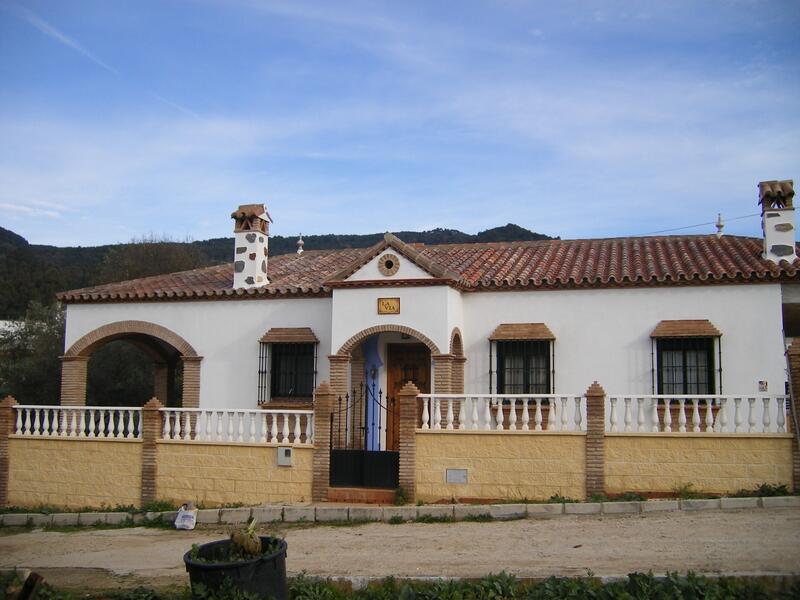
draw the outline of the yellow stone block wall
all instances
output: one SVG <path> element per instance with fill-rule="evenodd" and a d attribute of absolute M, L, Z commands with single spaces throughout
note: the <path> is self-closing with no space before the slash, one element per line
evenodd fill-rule
<path fill-rule="evenodd" d="M 728 493 L 743 489 L 752 489 L 761 483 L 784 484 L 792 488 L 792 435 L 713 435 L 669 434 L 641 435 L 607 434 L 605 440 L 605 484 L 607 493 L 620 493 L 628 491 L 649 492 L 670 492 L 683 485 L 692 484 L 695 489 L 709 492 Z"/>
<path fill-rule="evenodd" d="M 129 505 L 140 506 L 142 441 L 59 439 L 10 437 L 9 442 L 9 504 L 16 506 L 33 506 L 41 504 L 72 508 Z"/>
<path fill-rule="evenodd" d="M 157 498 L 180 502 L 191 501 L 208 506 L 215 506 L 231 503 L 241 503 L 249 505 L 278 502 L 307 502 L 311 500 L 313 447 L 295 447 L 293 451 L 293 467 L 281 467 L 277 466 L 277 445 L 238 445 L 158 442 Z"/>
<path fill-rule="evenodd" d="M 585 499 L 585 435 L 579 434 L 466 432 L 416 432 L 416 473 L 417 499 L 425 501 L 460 499 L 546 499 L 556 493 L 577 499 Z M 445 474 L 447 468 L 468 468 L 468 484 L 447 484 Z"/>

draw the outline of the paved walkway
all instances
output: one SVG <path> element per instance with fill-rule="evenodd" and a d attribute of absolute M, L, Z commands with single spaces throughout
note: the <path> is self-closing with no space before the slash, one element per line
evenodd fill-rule
<path fill-rule="evenodd" d="M 474 577 L 503 570 L 524 577 L 543 577 L 551 575 L 584 575 L 590 570 L 597 576 L 623 576 L 632 571 L 694 571 L 708 573 L 800 574 L 800 508 L 730 511 L 684 512 L 623 516 L 563 516 L 556 519 L 530 519 L 505 522 L 411 523 L 396 525 L 377 523 L 356 526 L 284 525 L 277 532 L 288 540 L 288 568 L 291 574 L 305 571 L 310 575 L 330 577 L 378 578 L 390 575 L 410 577 L 448 576 L 453 577 Z M 181 556 L 194 543 L 203 543 L 225 536 L 224 529 L 218 527 L 187 532 L 146 528 L 82 531 L 67 533 L 37 531 L 0 535 L 0 568 L 18 567 L 36 569 L 54 584 L 75 589 L 96 589 L 116 587 L 183 585 L 187 580 Z"/>

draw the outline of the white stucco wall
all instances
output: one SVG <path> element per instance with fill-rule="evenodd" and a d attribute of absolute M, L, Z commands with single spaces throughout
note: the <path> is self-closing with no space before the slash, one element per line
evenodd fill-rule
<path fill-rule="evenodd" d="M 783 394 L 785 377 L 781 315 L 781 287 L 776 284 L 661 288 L 572 290 L 462 294 L 465 325 L 462 329 L 467 357 L 465 386 L 467 391 L 487 394 L 489 387 L 489 335 L 499 323 L 545 322 L 554 334 L 555 391 L 561 393 L 581 393 L 596 379 L 610 393 L 651 393 L 651 333 L 659 321 L 666 319 L 709 319 L 722 333 L 722 393 L 754 393 L 758 391 L 758 380 L 767 380 L 770 394 Z"/>
<path fill-rule="evenodd" d="M 98 304 L 72 304 L 67 307 L 66 349 L 86 333 L 106 324 L 124 320 L 138 320 L 152 322 L 170 329 L 190 343 L 203 359 L 201 368 L 200 407 L 256 408 L 257 404 L 259 338 L 271 327 L 311 327 L 319 340 L 317 368 L 317 382 L 330 378 L 327 356 L 330 352 L 331 314 L 331 298 L 310 299 L 292 299 L 120 303 Z"/>
<path fill-rule="evenodd" d="M 346 279 L 351 280 L 373 280 L 394 279 L 429 279 L 433 277 L 411 261 L 392 249 L 388 249 L 370 261 Z M 399 266 L 398 271 L 394 274 L 388 277 L 382 274 L 378 267 L 379 263 L 386 254 L 392 254 L 398 258 Z"/>

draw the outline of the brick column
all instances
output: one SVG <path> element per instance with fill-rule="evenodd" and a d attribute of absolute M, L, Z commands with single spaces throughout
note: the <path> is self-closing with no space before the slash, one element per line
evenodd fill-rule
<path fill-rule="evenodd" d="M 143 406 L 141 427 L 143 444 L 142 455 L 141 488 L 141 505 L 157 500 L 156 480 L 157 476 L 157 441 L 160 437 L 162 429 L 162 421 L 159 409 L 163 406 L 157 398 L 153 398 Z"/>
<path fill-rule="evenodd" d="M 312 501 L 317 502 L 327 501 L 330 484 L 330 442 L 331 438 L 330 417 L 335 406 L 336 394 L 327 381 L 323 381 L 316 389 L 314 395 L 314 445 L 313 462 Z"/>
<path fill-rule="evenodd" d="M 169 368 L 166 363 L 156 362 L 154 364 L 154 396 L 162 401 L 166 406 L 168 403 L 168 396 Z"/>
<path fill-rule="evenodd" d="M 605 391 L 596 381 L 586 390 L 587 414 L 586 455 L 586 496 L 605 493 L 605 455 L 604 448 L 605 426 Z"/>
<path fill-rule="evenodd" d="M 417 407 L 417 397 L 421 391 L 411 382 L 407 382 L 398 394 L 399 410 L 399 485 L 404 491 L 407 499 L 413 503 L 416 499 L 415 462 L 416 450 Z"/>
<path fill-rule="evenodd" d="M 465 390 L 464 389 L 465 369 L 466 357 L 460 356 L 454 356 L 452 361 L 451 378 L 451 393 L 458 394 L 463 394 Z"/>
<path fill-rule="evenodd" d="M 344 396 L 348 391 L 348 376 L 349 366 L 351 358 L 350 355 L 337 355 L 328 355 L 330 370 L 330 385 L 336 396 Z"/>
<path fill-rule="evenodd" d="M 15 425 L 15 414 L 14 407 L 17 403 L 13 397 L 7 396 L 0 404 L 0 508 L 8 505 L 8 492 L 10 461 L 9 450 L 9 443 L 8 438 L 13 433 Z"/>
<path fill-rule="evenodd" d="M 202 357 L 182 356 L 183 370 L 182 399 L 181 408 L 199 408 L 200 404 L 200 370 Z M 167 397 L 165 395 L 162 400 L 167 401 Z"/>
<path fill-rule="evenodd" d="M 790 405 L 789 422 L 786 430 L 795 432 L 792 447 L 793 471 L 793 488 L 795 492 L 800 491 L 800 433 L 795 426 L 797 422 L 800 422 L 800 341 L 795 340 L 787 351 L 788 360 L 790 375 L 792 386 L 790 392 Z"/>
<path fill-rule="evenodd" d="M 88 356 L 62 356 L 61 398 L 60 403 L 64 406 L 86 406 L 86 388 L 87 378 Z"/>
<path fill-rule="evenodd" d="M 436 394 L 446 394 L 451 393 L 452 385 L 452 373 L 453 355 L 449 354 L 436 354 L 431 357 L 434 359 L 434 389 Z"/>

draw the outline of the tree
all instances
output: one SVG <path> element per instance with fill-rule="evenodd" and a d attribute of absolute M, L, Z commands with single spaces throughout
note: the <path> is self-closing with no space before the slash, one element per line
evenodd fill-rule
<path fill-rule="evenodd" d="M 98 270 L 96 277 L 96 284 L 113 282 L 194 269 L 208 264 L 196 245 L 190 243 L 175 241 L 167 237 L 159 237 L 152 234 L 139 238 L 135 238 L 129 243 L 111 247 L 105 256 Z"/>
<path fill-rule="evenodd" d="M 14 324 L 5 331 L 0 332 L 0 396 L 13 395 L 20 404 L 58 404 L 60 395 L 61 356 L 64 348 L 64 311 L 58 304 L 46 305 L 33 301 L 29 305 L 23 321 Z"/>

